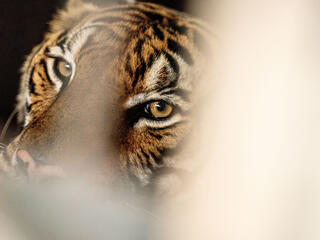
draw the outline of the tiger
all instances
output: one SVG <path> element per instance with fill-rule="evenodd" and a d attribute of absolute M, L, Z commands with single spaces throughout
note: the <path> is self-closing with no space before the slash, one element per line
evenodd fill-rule
<path fill-rule="evenodd" d="M 192 116 L 196 107 L 196 90 L 201 95 L 202 80 L 208 67 L 208 54 L 211 50 L 211 38 L 210 28 L 201 20 L 154 3 L 129 1 L 116 4 L 95 3 L 82 0 L 69 0 L 64 9 L 59 10 L 50 23 L 50 28 L 41 43 L 35 47 L 26 59 L 21 71 L 21 79 L 16 108 L 18 113 L 18 120 L 22 127 L 21 131 L 2 152 L 1 171 L 8 175 L 16 177 L 22 175 L 21 169 L 28 174 L 50 175 L 62 171 L 68 176 L 75 176 L 101 185 L 105 188 L 116 188 L 120 186 L 125 188 L 145 190 L 157 194 L 171 193 L 177 191 L 183 185 L 185 176 L 192 172 L 192 158 L 189 150 L 193 146 L 187 143 L 196 129 Z"/>

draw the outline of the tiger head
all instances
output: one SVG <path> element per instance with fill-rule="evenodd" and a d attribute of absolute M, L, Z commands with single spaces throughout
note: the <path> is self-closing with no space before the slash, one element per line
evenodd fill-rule
<path fill-rule="evenodd" d="M 186 162 L 190 157 L 185 144 L 193 128 L 191 113 L 194 109 L 195 103 L 194 91 L 200 83 L 207 67 L 206 63 L 208 30 L 202 22 L 186 15 L 155 4 L 147 3 L 130 3 L 104 7 L 76 0 L 72 0 L 54 18 L 50 25 L 50 31 L 46 34 L 42 43 L 35 47 L 23 65 L 20 91 L 17 104 L 19 122 L 24 126 L 21 132 L 6 149 L 7 159 L 12 167 L 18 164 L 16 153 L 20 149 L 26 150 L 38 165 L 58 165 L 63 167 L 67 173 L 89 178 L 107 185 L 116 186 L 120 184 L 131 185 L 153 189 L 158 185 L 164 187 L 173 183 L 168 180 L 160 180 L 163 176 L 167 176 L 188 170 Z"/>

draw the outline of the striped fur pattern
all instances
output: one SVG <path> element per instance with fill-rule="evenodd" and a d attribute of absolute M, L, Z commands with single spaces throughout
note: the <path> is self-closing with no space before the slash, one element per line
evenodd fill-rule
<path fill-rule="evenodd" d="M 23 67 L 20 93 L 18 98 L 19 119 L 25 128 L 15 142 L 17 146 L 29 146 L 25 141 L 32 142 L 36 135 L 38 144 L 44 134 L 35 134 L 37 127 L 29 127 L 38 122 L 63 94 L 67 94 L 69 88 L 83 77 L 78 75 L 78 63 L 99 52 L 108 51 L 114 61 L 110 64 L 113 76 L 110 80 L 117 91 L 117 109 L 122 117 L 117 135 L 120 169 L 129 179 L 133 179 L 142 186 L 152 183 L 156 173 L 163 169 L 173 170 L 183 159 L 176 156 L 180 154 L 179 148 L 190 130 L 192 125 L 190 113 L 194 104 L 193 92 L 199 81 L 205 69 L 205 56 L 208 34 L 207 27 L 200 21 L 175 11 L 156 4 L 146 3 L 132 3 L 103 7 L 75 0 L 69 2 L 65 10 L 60 11 L 55 17 L 51 24 L 51 31 L 46 34 L 42 43 L 33 49 L 32 53 L 28 57 Z M 152 118 L 146 114 L 146 106 L 154 101 L 161 101 L 173 107 L 172 113 L 167 117 L 159 119 Z M 57 59 L 64 59 L 73 72 L 66 80 L 54 71 Z"/>

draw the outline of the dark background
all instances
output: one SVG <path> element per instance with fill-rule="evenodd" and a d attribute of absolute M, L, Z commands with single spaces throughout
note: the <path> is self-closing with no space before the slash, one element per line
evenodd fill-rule
<path fill-rule="evenodd" d="M 19 81 L 20 75 L 19 71 L 26 55 L 28 55 L 34 46 L 41 42 L 43 35 L 47 29 L 48 25 L 47 24 L 58 8 L 62 8 L 66 0 L 0 0 L 0 51 L 1 55 L 0 60 L 0 70 L 1 74 L 0 85 L 0 129 L 1 131 L 5 122 L 14 108 L 15 100 L 19 86 Z M 151 0 L 147 2 L 154 2 L 179 10 L 184 10 L 186 0 Z M 11 125 L 10 130 L 8 134 L 7 141 L 17 133 L 16 121 L 14 120 Z"/>

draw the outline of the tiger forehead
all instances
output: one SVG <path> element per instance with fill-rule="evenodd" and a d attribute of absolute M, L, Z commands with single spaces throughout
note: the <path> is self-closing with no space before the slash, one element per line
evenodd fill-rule
<path fill-rule="evenodd" d="M 126 5 L 98 10 L 89 14 L 81 19 L 77 25 L 69 29 L 62 29 L 57 32 L 52 32 L 47 34 L 38 55 L 31 60 L 34 63 L 46 58 L 46 53 L 51 51 L 54 48 L 59 49 L 61 55 L 68 53 L 76 60 L 78 56 L 86 54 L 93 45 L 98 45 L 104 52 L 115 51 L 119 56 L 115 59 L 119 59 L 121 65 L 119 80 L 124 84 L 128 94 L 138 94 L 147 90 L 146 75 L 150 70 L 153 64 L 162 57 L 163 66 L 157 70 L 159 81 L 154 83 L 154 87 L 162 87 L 161 84 L 166 84 L 167 80 L 172 80 L 171 87 L 175 87 L 174 81 L 177 81 L 180 69 L 177 57 L 182 59 L 188 66 L 192 66 L 194 62 L 194 49 L 196 33 L 199 23 L 195 20 L 184 15 L 155 4 L 143 3 L 131 5 Z M 80 39 L 82 42 L 78 49 L 73 48 L 72 43 Z M 175 75 L 177 79 L 167 79 L 171 72 L 175 72 L 171 76 Z"/>
<path fill-rule="evenodd" d="M 114 7 L 99 9 L 92 11 L 78 19 L 77 24 L 69 28 L 64 27 L 59 29 L 60 35 L 57 42 L 61 43 L 68 38 L 69 38 L 80 29 L 84 27 L 89 28 L 93 26 L 98 27 L 100 26 L 99 30 L 110 30 L 109 33 L 116 34 L 116 37 L 125 37 L 131 32 L 141 28 L 141 25 L 159 24 L 170 27 L 170 33 L 176 33 L 183 34 L 186 32 L 187 28 L 186 24 L 194 25 L 196 20 L 190 18 L 185 16 L 181 13 L 163 7 L 159 5 L 148 3 L 137 3 L 133 4 L 127 4 Z M 155 26 L 154 33 L 163 41 L 163 34 Z M 57 21 L 54 20 L 51 26 L 52 29 L 56 29 Z M 58 32 L 56 31 L 51 31 L 49 35 L 53 32 Z"/>
<path fill-rule="evenodd" d="M 99 47 L 103 46 L 108 50 L 112 49 L 118 51 L 119 55 L 125 56 L 124 63 L 124 69 L 130 77 L 133 88 L 139 82 L 137 89 L 143 88 L 143 80 L 145 71 L 150 68 L 156 58 L 161 54 L 165 54 L 173 67 L 177 69 L 177 65 L 170 54 L 177 54 L 185 60 L 190 66 L 194 61 L 190 50 L 193 46 L 192 40 L 195 36 L 194 29 L 197 24 L 196 20 L 186 17 L 182 14 L 162 7 L 158 5 L 146 3 L 131 5 L 125 5 L 111 8 L 107 8 L 97 12 L 92 13 L 84 18 L 78 25 L 71 29 L 64 29 L 56 36 L 54 44 L 62 48 L 70 48 L 70 46 L 65 46 L 66 43 L 70 42 L 82 31 L 94 28 L 95 32 L 85 46 L 81 49 L 79 54 L 85 54 L 90 45 L 99 44 Z M 121 49 L 125 49 L 124 53 Z"/>
<path fill-rule="evenodd" d="M 202 22 L 156 4 L 136 3 L 107 8 L 101 8 L 91 5 L 90 9 L 85 3 L 81 5 L 80 15 L 75 8 L 67 8 L 56 15 L 51 25 L 51 31 L 45 35 L 44 41 L 32 51 L 22 70 L 21 90 L 18 98 L 19 120 L 24 122 L 25 130 L 23 134 L 25 143 L 41 150 L 46 148 L 54 153 L 58 151 L 46 147 L 55 129 L 68 133 L 63 127 L 72 123 L 71 133 L 82 134 L 86 137 L 91 129 L 97 129 L 96 136 L 106 145 L 109 132 L 103 133 L 101 128 L 92 125 L 89 132 L 81 127 L 74 131 L 73 127 L 78 127 L 89 121 L 102 121 L 103 129 L 109 129 L 119 131 L 115 136 L 120 152 L 120 165 L 128 174 L 133 175 L 145 184 L 153 179 L 151 174 L 159 168 L 172 166 L 173 156 L 180 144 L 191 125 L 190 111 L 194 104 L 193 82 L 201 78 L 205 65 L 199 40 L 206 30 Z M 159 118 L 150 112 L 152 103 L 161 103 L 172 108 L 172 113 L 166 118 Z M 57 63 L 67 63 L 73 73 L 69 79 L 61 78 Z M 74 116 L 88 116 L 83 123 L 73 126 Z M 120 121 L 113 124 L 114 119 L 118 120 L 118 116 Z M 69 136 L 65 139 L 69 143 Z"/>

